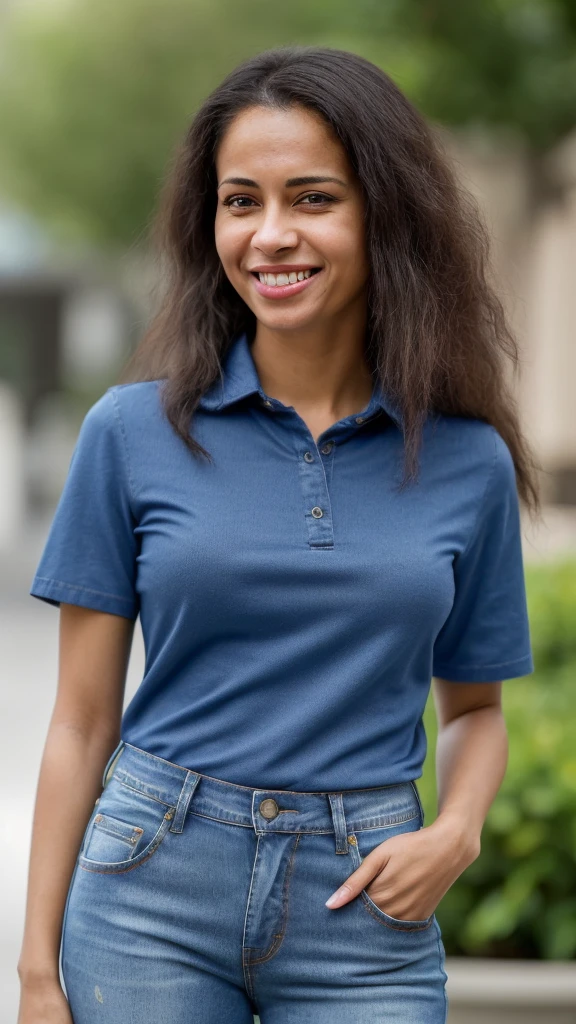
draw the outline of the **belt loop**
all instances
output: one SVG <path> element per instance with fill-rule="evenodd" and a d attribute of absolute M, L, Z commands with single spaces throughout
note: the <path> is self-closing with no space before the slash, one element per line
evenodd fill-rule
<path fill-rule="evenodd" d="M 125 746 L 125 742 L 121 739 L 120 741 L 111 755 L 104 769 L 102 777 L 102 787 L 105 788 L 112 774 L 116 762 Z"/>
<path fill-rule="evenodd" d="M 187 770 L 186 777 L 182 786 L 176 808 L 174 819 L 169 831 L 180 833 L 183 831 L 184 821 L 190 802 L 196 787 L 200 779 L 200 775 L 190 770 Z"/>
<path fill-rule="evenodd" d="M 414 792 L 416 799 L 420 816 L 421 828 L 424 824 L 424 811 L 419 792 L 417 787 L 415 781 L 411 780 L 410 784 Z"/>
<path fill-rule="evenodd" d="M 335 835 L 335 852 L 338 854 L 349 854 L 349 849 L 347 838 L 347 828 L 344 810 L 342 793 L 328 793 L 328 797 L 331 809 Z"/>

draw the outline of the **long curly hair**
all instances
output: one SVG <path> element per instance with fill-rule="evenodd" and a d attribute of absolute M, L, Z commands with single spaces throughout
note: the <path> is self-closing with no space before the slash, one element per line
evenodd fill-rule
<path fill-rule="evenodd" d="M 404 435 L 404 485 L 417 477 L 423 421 L 430 412 L 481 419 L 493 425 L 509 447 L 514 462 L 519 496 L 532 515 L 540 512 L 538 465 L 521 429 L 517 404 L 510 386 L 519 369 L 519 348 L 490 277 L 490 240 L 475 198 L 459 184 L 437 133 L 383 70 L 361 56 L 334 48 L 291 45 L 264 51 L 238 65 L 199 107 L 166 173 L 150 232 L 161 274 L 163 296 L 149 325 L 121 372 L 120 383 L 163 378 L 162 403 L 170 424 L 195 456 L 212 458 L 192 435 L 191 421 L 199 399 L 222 372 L 223 357 L 239 331 L 254 337 L 256 317 L 227 280 L 215 247 L 214 226 L 217 200 L 216 149 L 237 113 L 254 105 L 284 109 L 296 104 L 320 114 L 343 145 L 364 193 L 365 228 L 370 270 L 365 348 L 367 363 L 402 412 Z"/>

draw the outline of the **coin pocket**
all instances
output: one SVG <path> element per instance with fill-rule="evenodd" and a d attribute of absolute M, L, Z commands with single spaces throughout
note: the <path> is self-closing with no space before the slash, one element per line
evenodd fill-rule
<path fill-rule="evenodd" d="M 126 822 L 111 815 L 98 812 L 93 819 L 92 827 L 89 832 L 83 853 L 84 857 L 91 860 L 112 864 L 121 862 L 133 858 L 144 831 L 142 827 Z"/>
<path fill-rule="evenodd" d="M 79 864 L 84 870 L 103 873 L 119 873 L 133 869 L 148 861 L 159 847 L 170 828 L 176 808 L 135 787 L 141 784 L 135 778 L 132 785 L 125 784 L 117 771 L 108 782 L 103 792 L 88 824 L 83 845 L 79 855 Z"/>

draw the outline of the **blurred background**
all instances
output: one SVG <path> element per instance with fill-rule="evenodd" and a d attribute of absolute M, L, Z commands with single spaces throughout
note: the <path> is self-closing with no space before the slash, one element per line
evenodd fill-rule
<path fill-rule="evenodd" d="M 147 234 L 169 158 L 201 100 L 242 59 L 269 47 L 291 43 L 318 44 L 353 50 L 384 68 L 440 132 L 463 184 L 475 195 L 491 232 L 493 273 L 522 349 L 522 371 L 515 383 L 525 429 L 543 466 L 544 521 L 537 528 L 524 517 L 523 536 L 536 673 L 504 683 L 504 704 L 512 744 L 508 774 L 484 827 L 482 855 L 451 888 L 437 910 L 448 958 L 450 1023 L 576 1022 L 576 344 L 576 0 L 487 0 L 471 6 L 452 0 L 293 0 L 285 6 L 249 0 L 3 0 L 0 12 L 0 643 L 2 915 L 0 929 L 0 1024 L 15 1021 L 18 996 L 16 965 L 22 934 L 28 851 L 37 775 L 57 685 L 57 610 L 27 595 L 84 414 L 111 383 L 141 335 L 154 305 L 157 271 Z M 431 700 L 426 711 L 429 752 L 420 786 L 428 824 L 436 817 L 434 770 L 435 721 Z M 143 672 L 143 645 L 137 625 L 125 699 L 128 703 Z"/>

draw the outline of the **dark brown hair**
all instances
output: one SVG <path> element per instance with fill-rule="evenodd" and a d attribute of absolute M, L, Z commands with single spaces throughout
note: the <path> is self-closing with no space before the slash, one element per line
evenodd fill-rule
<path fill-rule="evenodd" d="M 371 268 L 368 293 L 367 363 L 403 413 L 405 465 L 403 485 L 416 478 L 423 420 L 430 411 L 481 419 L 493 425 L 509 447 L 514 462 L 519 496 L 534 515 L 540 508 L 536 461 L 520 427 L 517 405 L 507 379 L 507 370 L 519 371 L 519 350 L 500 300 L 489 281 L 489 237 L 473 197 L 459 185 L 437 135 L 386 73 L 364 58 L 346 51 L 326 47 L 286 46 L 260 53 L 236 67 L 202 104 L 177 151 L 163 187 L 152 234 L 163 268 L 165 290 L 159 309 L 122 372 L 120 383 L 163 378 L 162 399 L 167 418 L 194 455 L 212 457 L 190 434 L 191 419 L 200 397 L 221 373 L 222 359 L 235 336 L 243 330 L 253 337 L 256 318 L 226 278 L 215 247 L 214 226 L 217 198 L 215 160 L 218 144 L 236 114 L 256 105 L 284 108 L 297 104 L 320 115 L 343 145 L 364 193 L 366 239 Z"/>

